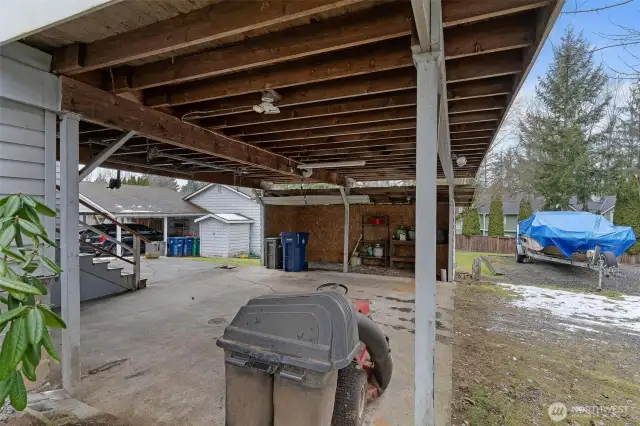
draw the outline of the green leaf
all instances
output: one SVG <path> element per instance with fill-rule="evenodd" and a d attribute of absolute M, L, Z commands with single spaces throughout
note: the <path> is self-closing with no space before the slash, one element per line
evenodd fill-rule
<path fill-rule="evenodd" d="M 14 371 L 18 363 L 22 358 L 28 344 L 28 339 L 26 333 L 26 322 L 24 317 L 18 317 L 12 322 L 3 342 L 0 354 L 0 379 L 4 379 L 13 371 Z"/>
<path fill-rule="evenodd" d="M 27 394 L 25 386 L 23 380 L 22 376 L 19 371 L 14 370 L 13 375 L 13 383 L 9 393 L 9 396 L 11 404 L 17 411 L 22 411 L 26 408 L 27 404 Z"/>
<path fill-rule="evenodd" d="M 37 380 L 36 376 L 35 369 L 36 366 L 32 365 L 26 357 L 22 360 L 22 365 L 21 370 L 24 376 L 29 380 L 33 382 Z"/>
<path fill-rule="evenodd" d="M 41 356 L 41 345 L 40 343 L 35 346 L 31 345 L 28 346 L 24 356 L 32 365 L 37 366 L 39 365 Z"/>
<path fill-rule="evenodd" d="M 13 384 L 13 377 L 14 379 L 13 373 L 6 378 L 4 380 L 0 381 L 0 398 L 1 398 L 0 402 L 3 404 L 7 397 L 8 396 Z"/>
<path fill-rule="evenodd" d="M 18 308 L 20 305 L 18 300 L 10 294 L 9 295 L 7 305 L 10 310 L 13 309 Z"/>
<path fill-rule="evenodd" d="M 0 256 L 0 276 L 5 276 L 7 269 L 8 268 L 7 263 L 2 256 L 1 258 Z"/>
<path fill-rule="evenodd" d="M 8 303 L 9 303 L 7 298 L 3 296 L 0 296 L 0 302 L 6 305 L 8 305 Z"/>
<path fill-rule="evenodd" d="M 37 212 L 45 216 L 51 217 L 55 217 L 56 216 L 56 212 L 48 207 L 44 204 L 40 203 L 39 201 L 28 196 L 26 197 L 30 198 L 35 204 L 35 208 Z"/>
<path fill-rule="evenodd" d="M 44 295 L 48 294 L 48 290 L 47 286 L 38 278 L 36 277 L 29 277 L 29 283 L 35 287 Z"/>
<path fill-rule="evenodd" d="M 29 221 L 30 221 L 42 228 L 41 222 L 38 214 L 34 207 L 24 204 L 22 210 Z"/>
<path fill-rule="evenodd" d="M 3 325 L 9 321 L 22 316 L 26 314 L 29 309 L 34 310 L 27 306 L 21 306 L 21 307 L 10 310 L 4 313 L 0 314 L 0 325 Z"/>
<path fill-rule="evenodd" d="M 11 292 L 16 292 L 28 294 L 38 295 L 42 294 L 39 289 L 33 286 L 18 280 L 11 279 L 7 277 L 0 277 L 0 288 L 6 291 Z"/>
<path fill-rule="evenodd" d="M 26 205 L 31 207 L 35 207 L 36 206 L 35 199 L 24 194 L 20 194 L 23 204 L 23 208 Z"/>
<path fill-rule="evenodd" d="M 25 260 L 23 256 L 5 247 L 0 246 L 0 252 L 16 260 L 24 262 L 24 260 Z"/>
<path fill-rule="evenodd" d="M 49 239 L 45 233 L 42 234 L 38 236 L 41 239 L 50 246 L 53 247 L 57 247 L 57 244 L 50 239 Z"/>
<path fill-rule="evenodd" d="M 62 329 L 66 328 L 66 324 L 61 317 L 52 311 L 48 309 L 42 305 L 40 305 L 36 308 L 41 311 L 44 316 L 44 320 L 46 325 L 50 327 L 57 328 L 62 328 Z"/>
<path fill-rule="evenodd" d="M 7 196 L 1 199 L 0 200 L 0 207 L 4 206 L 7 202 L 11 196 Z"/>
<path fill-rule="evenodd" d="M 41 228 L 35 224 L 25 219 L 21 218 L 18 221 L 18 225 L 23 233 L 31 237 L 39 236 L 43 233 Z"/>
<path fill-rule="evenodd" d="M 37 309 L 30 309 L 26 317 L 27 325 L 27 335 L 29 339 L 30 344 L 36 346 L 42 339 L 42 337 L 45 326 L 45 320 L 44 315 L 41 310 Z"/>
<path fill-rule="evenodd" d="M 4 229 L 0 234 L 0 246 L 5 247 L 9 247 L 11 243 L 14 239 L 16 234 L 16 229 L 15 225 L 12 224 Z"/>
<path fill-rule="evenodd" d="M 12 195 L 14 196 L 9 197 L 4 207 L 4 212 L 3 216 L 6 217 L 13 217 L 21 207 L 22 202 L 21 201 L 20 197 L 16 195 Z"/>
<path fill-rule="evenodd" d="M 46 267 L 57 275 L 61 273 L 63 271 L 56 264 L 47 258 L 43 256 L 40 256 L 41 261 L 43 262 Z"/>
<path fill-rule="evenodd" d="M 54 347 L 48 330 L 44 330 L 43 336 L 42 341 L 41 340 L 42 345 L 53 360 L 59 363 L 60 359 Z"/>

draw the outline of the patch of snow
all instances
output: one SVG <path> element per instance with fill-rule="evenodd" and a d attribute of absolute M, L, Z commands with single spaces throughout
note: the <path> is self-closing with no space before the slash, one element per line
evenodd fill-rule
<path fill-rule="evenodd" d="M 624 296 L 624 300 L 616 300 L 594 294 L 586 294 L 529 286 L 500 283 L 504 287 L 516 292 L 521 295 L 523 299 L 512 301 L 515 306 L 531 309 L 548 310 L 552 315 L 589 325 L 595 325 L 623 329 L 622 331 L 640 332 L 640 296 Z M 590 327 L 561 323 L 571 330 L 582 329 L 587 331 L 598 332 Z"/>

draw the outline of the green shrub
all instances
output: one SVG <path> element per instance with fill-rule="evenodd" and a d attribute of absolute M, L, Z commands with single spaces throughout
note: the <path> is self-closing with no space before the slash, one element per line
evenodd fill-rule
<path fill-rule="evenodd" d="M 640 237 L 640 184 L 635 176 L 631 175 L 629 176 L 623 176 L 618 185 L 617 189 L 615 210 L 613 219 L 614 225 L 627 226 L 631 226 L 637 238 Z M 640 243 L 636 241 L 626 252 L 631 255 L 640 254 Z"/>
<path fill-rule="evenodd" d="M 501 197 L 496 194 L 494 194 L 491 201 L 489 217 L 488 236 L 504 236 L 504 229 L 503 208 L 502 201 Z"/>
<path fill-rule="evenodd" d="M 472 207 L 463 218 L 463 222 L 462 233 L 465 236 L 474 236 L 481 235 L 479 215 L 476 209 Z"/>
<path fill-rule="evenodd" d="M 531 203 L 529 199 L 527 198 L 523 198 L 520 203 L 519 208 L 518 217 L 518 221 L 521 221 L 526 219 L 530 217 L 533 213 L 533 211 Z"/>

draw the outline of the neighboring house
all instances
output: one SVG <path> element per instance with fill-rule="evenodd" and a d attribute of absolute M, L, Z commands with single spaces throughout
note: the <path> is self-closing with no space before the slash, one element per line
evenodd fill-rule
<path fill-rule="evenodd" d="M 227 214 L 235 214 L 252 221 L 251 223 L 241 223 L 249 226 L 249 245 L 250 253 L 260 255 L 262 247 L 262 206 L 253 196 L 252 190 L 217 184 L 210 184 L 184 198 L 184 200 L 197 205 L 220 218 Z M 226 229 L 237 229 L 238 224 L 225 223 L 219 219 L 211 218 L 199 222 L 200 229 L 199 233 L 201 240 L 201 253 L 210 252 L 218 252 L 213 247 L 205 248 L 209 244 L 213 245 L 216 238 L 212 238 L 216 232 L 220 232 L 225 228 L 221 225 L 228 225 Z"/>
<path fill-rule="evenodd" d="M 201 239 L 200 252 L 202 256 L 225 257 L 236 257 L 236 256 L 249 253 L 251 243 L 250 234 L 251 226 L 255 221 L 239 214 L 231 213 L 219 213 L 217 214 L 209 214 L 196 220 L 200 228 L 199 235 L 206 237 Z"/>
<path fill-rule="evenodd" d="M 515 197 L 503 198 L 503 220 L 505 236 L 516 236 L 517 217 L 519 211 L 520 201 L 524 198 L 523 194 Z M 588 211 L 594 214 L 600 214 L 610 221 L 613 221 L 616 197 L 612 196 L 594 197 L 588 201 Z M 480 227 L 482 235 L 487 236 L 488 232 L 490 204 L 490 199 L 486 198 L 479 202 L 478 212 L 480 219 Z M 583 206 L 577 202 L 577 197 L 574 196 L 570 198 L 569 208 L 574 211 L 583 211 Z M 539 196 L 532 199 L 532 207 L 534 212 L 539 210 L 544 198 Z M 462 219 L 456 220 L 456 234 L 462 234 Z"/>
<path fill-rule="evenodd" d="M 608 196 L 593 196 L 588 200 L 587 207 L 587 211 L 594 214 L 599 214 L 603 216 L 612 223 L 615 210 L 616 199 L 616 195 L 610 195 Z M 570 198 L 569 208 L 575 211 L 584 211 L 584 206 L 580 203 L 577 202 L 577 197 L 574 196 Z"/>

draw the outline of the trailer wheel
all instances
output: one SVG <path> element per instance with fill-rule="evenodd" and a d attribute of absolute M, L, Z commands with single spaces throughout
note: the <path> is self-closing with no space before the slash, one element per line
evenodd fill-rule
<path fill-rule="evenodd" d="M 601 253 L 601 255 L 604 261 L 604 263 L 606 267 L 616 267 L 618 266 L 618 262 L 616 257 L 615 254 L 609 251 L 606 251 Z"/>
<path fill-rule="evenodd" d="M 366 404 L 368 383 L 366 372 L 354 365 L 349 365 L 338 372 L 337 386 L 331 426 L 362 426 L 364 422 L 364 409 Z"/>
<path fill-rule="evenodd" d="M 518 249 L 516 246 L 516 254 L 515 252 L 516 262 L 519 263 L 524 263 L 526 256 L 527 255 L 521 255 L 518 253 Z"/>

